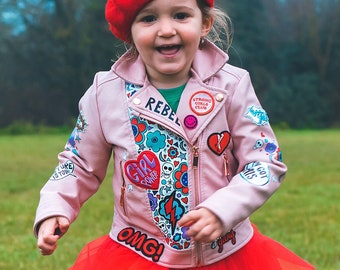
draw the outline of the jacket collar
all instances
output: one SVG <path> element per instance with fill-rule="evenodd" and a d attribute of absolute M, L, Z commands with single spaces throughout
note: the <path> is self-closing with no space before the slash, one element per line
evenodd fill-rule
<path fill-rule="evenodd" d="M 197 52 L 193 61 L 192 70 L 203 82 L 207 80 L 219 71 L 226 63 L 229 59 L 228 55 L 213 44 L 209 41 L 205 40 L 205 41 Z M 112 67 L 111 70 L 120 77 L 126 81 L 138 85 L 144 85 L 147 78 L 145 67 L 139 55 L 135 60 L 131 53 L 131 50 L 129 50 L 121 57 L 117 61 Z"/>

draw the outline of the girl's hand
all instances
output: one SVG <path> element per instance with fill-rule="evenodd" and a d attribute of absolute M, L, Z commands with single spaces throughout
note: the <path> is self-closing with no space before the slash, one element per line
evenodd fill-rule
<path fill-rule="evenodd" d="M 70 225 L 70 224 L 67 218 L 61 216 L 57 216 L 57 217 L 48 218 L 41 223 L 38 234 L 38 238 L 37 245 L 42 255 L 50 255 L 54 252 L 57 247 L 57 240 L 61 238 L 67 231 Z"/>
<path fill-rule="evenodd" d="M 223 234 L 224 230 L 224 226 L 220 220 L 216 215 L 206 208 L 199 208 L 201 209 L 191 211 L 185 215 L 179 220 L 178 225 L 184 227 L 189 227 L 189 229 L 186 234 L 196 241 L 209 242 L 214 241 Z"/>

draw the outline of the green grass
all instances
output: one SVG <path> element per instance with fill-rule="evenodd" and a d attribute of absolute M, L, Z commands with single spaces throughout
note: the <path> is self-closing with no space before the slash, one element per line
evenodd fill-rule
<path fill-rule="evenodd" d="M 286 179 L 281 188 L 252 218 L 261 232 L 279 241 L 299 255 L 314 264 L 319 270 L 331 270 L 340 269 L 340 200 L 340 167 L 339 163 L 340 141 L 340 130 L 327 130 L 323 131 L 278 131 L 277 135 L 284 154 L 284 159 L 290 169 Z M 1 151 L 0 162 L 0 214 L 0 269 L 5 270 L 35 269 L 62 270 L 72 265 L 78 253 L 85 243 L 101 235 L 108 233 L 111 223 L 113 207 L 110 178 L 112 174 L 112 166 L 109 170 L 108 176 L 98 193 L 85 204 L 77 221 L 73 224 L 68 233 L 60 240 L 58 249 L 52 256 L 42 257 L 36 247 L 36 241 L 32 233 L 32 226 L 36 208 L 39 198 L 39 191 L 43 185 L 52 173 L 56 165 L 56 155 L 63 147 L 69 134 L 52 135 L 30 135 L 12 136 L 4 135 L 0 136 L 0 147 Z"/>

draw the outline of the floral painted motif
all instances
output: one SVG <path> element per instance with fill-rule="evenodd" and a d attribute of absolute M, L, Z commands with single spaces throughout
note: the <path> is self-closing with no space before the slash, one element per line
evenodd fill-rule
<path fill-rule="evenodd" d="M 137 144 L 143 142 L 144 140 L 144 134 L 146 131 L 147 127 L 147 123 L 143 121 L 142 121 L 136 117 L 134 117 L 131 119 L 131 123 L 133 132 L 135 139 L 135 141 Z"/>
<path fill-rule="evenodd" d="M 176 159 L 174 158 L 178 157 L 179 153 L 177 149 L 178 148 L 172 147 L 170 147 L 168 151 L 168 156 L 172 159 Z"/>
<path fill-rule="evenodd" d="M 188 194 L 188 181 L 187 164 L 185 163 L 183 163 L 179 165 L 179 169 L 176 171 L 175 172 L 174 177 L 176 182 L 175 183 L 175 187 L 180 190 L 181 190 L 182 194 Z"/>
<path fill-rule="evenodd" d="M 157 130 L 158 131 L 148 133 L 147 136 L 147 138 L 146 145 L 150 148 L 155 152 L 157 152 L 165 147 L 165 142 L 166 136 L 162 134 L 161 133 L 161 132 Z"/>
<path fill-rule="evenodd" d="M 182 228 L 177 225 L 178 220 L 189 211 L 188 166 L 188 146 L 183 138 L 159 125 L 141 118 L 134 116 L 130 111 L 130 119 L 133 133 L 135 138 L 136 148 L 138 155 L 146 151 L 152 151 L 158 158 L 161 170 L 160 173 L 161 177 L 158 189 L 146 189 L 154 222 L 159 229 L 165 236 L 165 242 L 174 249 L 186 249 L 190 247 L 190 239 L 186 233 L 187 229 Z M 136 86 L 127 84 L 126 90 L 127 94 L 128 99 L 139 90 Z"/>
<path fill-rule="evenodd" d="M 262 132 L 259 139 L 256 141 L 253 147 L 254 150 L 259 150 L 257 151 L 263 152 L 267 155 L 272 162 L 275 160 L 282 161 L 282 153 L 280 149 L 274 140 L 269 138 Z"/>

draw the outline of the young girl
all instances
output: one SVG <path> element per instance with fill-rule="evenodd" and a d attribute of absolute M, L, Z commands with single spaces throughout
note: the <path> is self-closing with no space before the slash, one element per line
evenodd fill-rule
<path fill-rule="evenodd" d="M 313 267 L 276 242 L 260 234 L 249 220 L 249 216 L 264 203 L 280 186 L 286 172 L 286 167 L 281 160 L 281 152 L 268 120 L 268 116 L 261 106 L 255 94 L 247 72 L 227 64 L 228 56 L 209 41 L 207 37 L 209 33 L 217 33 L 213 21 L 220 22 L 221 12 L 215 9 L 213 0 L 108 0 L 106 7 L 106 16 L 111 30 L 116 37 L 131 45 L 131 49 L 117 61 L 109 72 L 101 72 L 96 75 L 93 84 L 80 101 L 80 112 L 76 126 L 64 150 L 59 156 L 59 163 L 54 173 L 42 190 L 34 227 L 42 255 L 52 254 L 56 248 L 56 243 L 67 231 L 69 226 L 76 218 L 83 203 L 96 192 L 105 175 L 110 157 L 114 152 L 114 167 L 113 186 L 115 202 L 114 209 L 114 221 L 109 234 L 90 243 L 83 249 L 72 269 L 121 269 L 226 269 L 314 269 Z"/>

